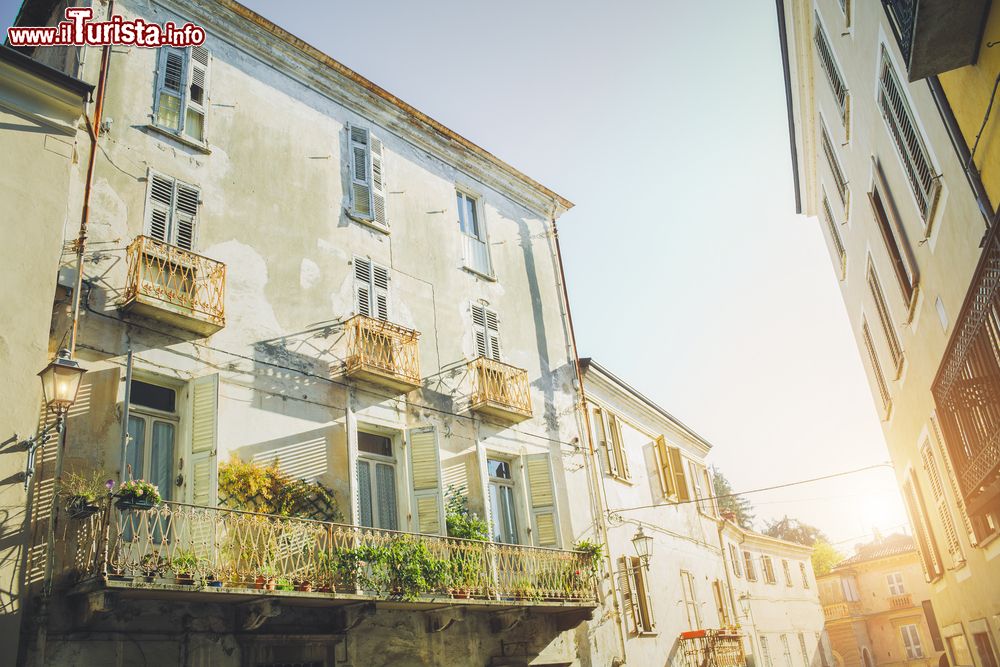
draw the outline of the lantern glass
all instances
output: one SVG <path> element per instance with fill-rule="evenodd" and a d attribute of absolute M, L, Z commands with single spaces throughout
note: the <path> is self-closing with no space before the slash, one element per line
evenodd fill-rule
<path fill-rule="evenodd" d="M 64 414 L 75 403 L 83 375 L 85 371 L 78 363 L 70 358 L 68 350 L 60 350 L 58 356 L 44 369 L 39 374 L 42 385 L 45 403 L 49 410 L 58 414 Z"/>
<path fill-rule="evenodd" d="M 653 538 L 645 534 L 641 526 L 640 526 L 636 534 L 633 536 L 632 541 L 636 552 L 639 557 L 644 563 L 648 563 L 651 553 Z"/>

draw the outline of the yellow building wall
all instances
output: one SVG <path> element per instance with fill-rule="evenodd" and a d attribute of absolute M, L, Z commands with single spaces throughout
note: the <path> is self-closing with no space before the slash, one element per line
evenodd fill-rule
<path fill-rule="evenodd" d="M 976 65 L 961 68 L 939 75 L 939 80 L 970 150 L 974 145 L 982 124 L 1000 69 L 1000 43 L 988 49 L 987 43 L 1000 41 L 1000 3 L 993 3 L 987 21 Z M 1000 100 L 995 100 L 989 119 L 983 131 L 973 160 L 980 172 L 983 184 L 995 211 L 1000 203 Z"/>

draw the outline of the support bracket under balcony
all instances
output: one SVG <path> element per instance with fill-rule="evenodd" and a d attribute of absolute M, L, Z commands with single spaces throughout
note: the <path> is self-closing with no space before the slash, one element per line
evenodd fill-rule
<path fill-rule="evenodd" d="M 586 608 L 582 609 L 577 609 L 558 614 L 556 617 L 556 624 L 557 628 L 560 632 L 570 630 L 575 628 L 585 621 L 593 620 L 596 608 Z"/>
<path fill-rule="evenodd" d="M 106 591 L 95 591 L 88 594 L 83 598 L 81 606 L 79 610 L 79 624 L 86 627 L 96 616 L 114 611 L 117 601 L 114 595 Z"/>
<path fill-rule="evenodd" d="M 510 631 L 522 622 L 528 616 L 528 611 L 524 608 L 498 611 L 491 614 L 490 621 L 490 627 L 492 632 L 496 634 Z"/>
<path fill-rule="evenodd" d="M 278 617 L 281 613 L 281 608 L 277 600 L 271 599 L 264 599 L 266 600 L 255 601 L 244 606 L 241 622 L 241 628 L 245 631 L 251 631 L 260 628 L 268 619 Z"/>
<path fill-rule="evenodd" d="M 441 632 L 447 629 L 456 622 L 465 621 L 465 609 L 455 606 L 445 608 L 426 612 L 427 624 L 427 633 L 434 633 Z"/>
<path fill-rule="evenodd" d="M 342 607 L 337 610 L 333 626 L 334 633 L 343 634 L 356 627 L 363 621 L 375 614 L 376 608 L 374 602 L 363 602 Z"/>

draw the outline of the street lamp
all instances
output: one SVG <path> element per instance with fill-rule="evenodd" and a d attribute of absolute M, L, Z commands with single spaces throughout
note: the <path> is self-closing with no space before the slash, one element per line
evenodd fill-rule
<path fill-rule="evenodd" d="M 29 489 L 31 479 L 35 471 L 36 449 L 47 442 L 54 432 L 61 434 L 63 429 L 66 414 L 76 401 L 83 374 L 87 371 L 71 358 L 68 350 L 62 348 L 57 355 L 38 375 L 41 381 L 46 408 L 57 417 L 55 421 L 47 426 L 40 432 L 23 443 L 28 455 L 24 477 L 25 492 Z"/>
<path fill-rule="evenodd" d="M 631 540 L 634 546 L 635 550 L 643 565 L 648 568 L 649 561 L 651 554 L 653 538 L 645 534 L 641 525 Z"/>

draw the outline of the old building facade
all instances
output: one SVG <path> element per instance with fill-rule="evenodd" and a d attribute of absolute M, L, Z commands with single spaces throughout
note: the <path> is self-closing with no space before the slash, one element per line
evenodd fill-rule
<path fill-rule="evenodd" d="M 576 407 L 576 369 L 560 272 L 554 220 L 572 204 L 261 17 L 233 2 L 114 3 L 114 14 L 159 23 L 192 21 L 208 30 L 205 45 L 183 49 L 110 49 L 104 75 L 100 48 L 37 54 L 91 83 L 106 77 L 100 152 L 93 179 L 81 291 L 62 283 L 54 304 L 49 354 L 64 344 L 77 298 L 82 307 L 72 347 L 88 371 L 67 425 L 61 464 L 66 473 L 101 473 L 114 480 L 146 479 L 169 501 L 153 509 L 103 501 L 94 515 L 73 517 L 51 500 L 54 456 L 40 466 L 27 570 L 36 604 L 20 650 L 24 664 L 87 664 L 145 659 L 148 664 L 572 664 L 580 659 L 572 631 L 597 607 L 590 558 L 572 547 L 593 525 L 589 489 Z M 296 481 L 312 518 L 267 518 L 242 501 L 266 502 L 244 464 Z M 449 524 L 463 509 L 485 520 L 486 541 L 446 539 Z M 28 3 L 21 20 L 48 23 L 61 19 L 61 4 Z M 44 546 L 49 525 L 59 534 L 49 579 Z M 77 238 L 79 219 L 66 215 L 62 241 Z M 74 254 L 64 254 L 63 269 L 75 272 Z"/>
<path fill-rule="evenodd" d="M 996 109 L 991 103 L 998 74 L 996 55 L 987 46 L 997 40 L 1000 21 L 995 3 L 894 2 L 822 0 L 777 2 L 784 58 L 798 211 L 819 221 L 850 318 L 931 590 L 927 622 L 939 625 L 950 665 L 996 666 L 1000 618 L 1000 544 L 997 540 L 1000 460 L 996 443 L 1000 436 L 997 325 L 996 140 Z"/>
<path fill-rule="evenodd" d="M 836 564 L 829 572 L 817 580 L 836 667 L 866 667 L 870 665 L 933 667 L 937 665 L 942 654 L 940 633 L 928 624 L 923 606 L 929 602 L 931 588 L 924 578 L 919 555 L 912 536 L 896 534 L 858 547 L 854 555 Z"/>

